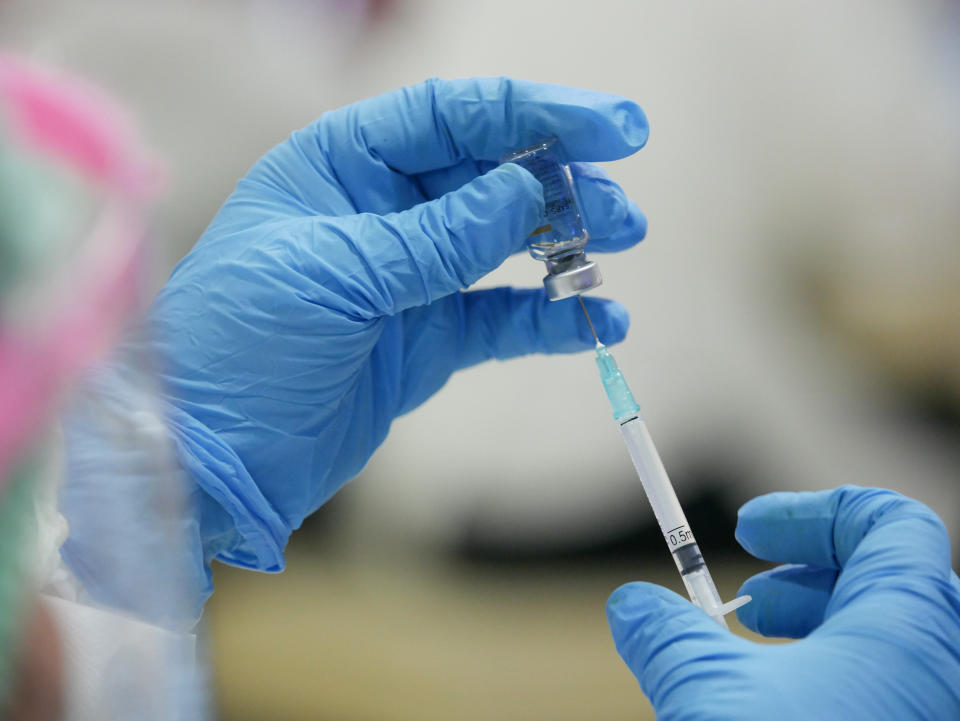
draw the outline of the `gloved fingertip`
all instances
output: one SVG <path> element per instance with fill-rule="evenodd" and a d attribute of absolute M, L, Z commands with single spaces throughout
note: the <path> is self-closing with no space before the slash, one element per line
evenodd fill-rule
<path fill-rule="evenodd" d="M 664 668 L 653 661 L 663 648 L 691 641 L 712 640 L 728 634 L 700 609 L 685 598 L 663 587 L 643 582 L 633 582 L 620 587 L 611 595 L 606 607 L 608 623 L 618 652 L 640 681 L 650 687 L 652 680 L 648 674 L 656 674 Z"/>
<path fill-rule="evenodd" d="M 647 116 L 639 105 L 632 101 L 625 99 L 615 108 L 613 117 L 615 122 L 619 127 L 625 141 L 636 150 L 644 147 L 649 137 L 649 124 Z"/>
<path fill-rule="evenodd" d="M 736 609 L 736 615 L 739 622 L 747 629 L 754 633 L 760 633 L 757 624 L 757 616 L 755 610 L 751 608 L 752 603 L 748 603 Z M 741 589 L 737 596 L 743 595 L 744 591 Z"/>
<path fill-rule="evenodd" d="M 619 587 L 611 596 L 607 605 L 607 617 L 618 653 L 637 678 L 655 708 L 669 688 L 675 686 L 678 670 L 685 676 L 698 673 L 695 667 L 702 663 L 710 664 L 710 660 L 719 654 L 730 660 L 737 651 L 742 641 L 731 634 L 690 601 L 667 589 L 650 583 L 636 582 Z"/>
<path fill-rule="evenodd" d="M 571 163 L 570 167 L 574 180 L 585 223 L 592 238 L 608 236 L 617 231 L 626 219 L 629 211 L 629 201 L 624 191 L 598 167 L 591 163 Z"/>
<path fill-rule="evenodd" d="M 740 597 L 746 595 L 750 595 L 754 600 L 736 609 L 736 615 L 739 622 L 751 631 L 755 633 L 759 633 L 758 624 L 758 610 L 759 604 L 756 599 L 758 598 L 756 576 L 746 580 L 741 586 L 735 597 Z"/>
<path fill-rule="evenodd" d="M 677 594 L 661 586 L 646 582 L 630 582 L 621 586 L 614 591 L 609 598 L 606 607 L 606 613 L 612 629 L 616 632 L 615 626 L 627 623 L 632 624 L 643 622 L 650 614 L 669 606 L 675 605 L 680 606 L 689 605 L 688 601 Z"/>
<path fill-rule="evenodd" d="M 752 596 L 751 602 L 737 609 L 737 617 L 743 625 L 752 631 L 765 636 L 796 638 L 803 638 L 823 622 L 826 607 L 830 599 L 838 573 L 836 569 L 824 568 L 802 564 L 786 564 L 756 574 L 744 582 L 738 594 Z"/>
<path fill-rule="evenodd" d="M 477 178 L 474 182 L 489 183 L 497 183 L 521 193 L 535 206 L 540 216 L 544 214 L 545 204 L 542 184 L 534 175 L 524 168 L 514 163 L 505 163 L 495 167 Z"/>
<path fill-rule="evenodd" d="M 603 253 L 618 252 L 631 248 L 643 240 L 647 233 L 647 219 L 643 212 L 633 202 L 628 200 L 627 213 L 617 229 L 609 235 L 592 237 L 587 248 L 589 253 Z"/>
<path fill-rule="evenodd" d="M 532 174 L 517 165 L 507 164 L 495 168 L 436 200 L 422 204 L 394 216 L 395 233 L 423 244 L 423 251 L 414 253 L 418 258 L 436 256 L 438 251 L 443 260 L 438 267 L 438 282 L 428 281 L 431 297 L 436 298 L 470 285 L 503 263 L 508 256 L 521 248 L 531 233 L 544 221 L 544 202 L 542 185 Z"/>
<path fill-rule="evenodd" d="M 629 228 L 633 236 L 637 238 L 637 243 L 646 237 L 648 230 L 648 220 L 645 214 L 631 200 L 627 217 L 624 222 L 624 228 Z"/>
<path fill-rule="evenodd" d="M 756 543 L 759 537 L 765 534 L 771 513 L 775 513 L 782 507 L 784 496 L 792 495 L 785 492 L 776 492 L 759 496 L 749 500 L 738 509 L 737 518 L 737 523 L 734 534 L 736 539 L 744 549 L 755 556 L 758 549 Z"/>
<path fill-rule="evenodd" d="M 520 229 L 520 232 L 511 231 L 511 251 L 519 250 L 526 241 L 528 234 L 545 221 L 545 203 L 542 184 L 535 176 L 521 166 L 511 163 L 505 163 L 478 177 L 471 183 L 483 194 L 499 198 L 500 202 L 493 205 L 488 204 L 490 212 L 503 214 L 510 227 Z"/>
<path fill-rule="evenodd" d="M 749 531 L 746 528 L 738 513 L 738 519 L 734 534 L 735 539 L 741 546 L 745 550 L 752 553 L 750 545 Z"/>

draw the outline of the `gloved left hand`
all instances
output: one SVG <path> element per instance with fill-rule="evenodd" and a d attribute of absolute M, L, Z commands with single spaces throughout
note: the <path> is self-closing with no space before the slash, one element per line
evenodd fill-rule
<path fill-rule="evenodd" d="M 743 625 L 763 635 L 803 639 L 789 644 L 760 645 L 732 635 L 686 599 L 666 589 L 647 583 L 626 584 L 612 594 L 606 610 L 618 651 L 641 684 L 661 721 L 751 721 L 755 720 L 936 721 L 960 718 L 960 580 L 950 567 L 950 542 L 941 520 L 923 504 L 887 490 L 845 486 L 831 491 L 769 494 L 752 500 L 740 509 L 736 538 L 756 557 L 785 564 L 750 578 L 739 591 L 754 598 L 736 612 Z"/>
<path fill-rule="evenodd" d="M 550 303 L 541 289 L 461 292 L 521 248 L 543 214 L 542 186 L 531 174 L 515 165 L 495 166 L 499 155 L 555 135 L 574 161 L 612 160 L 629 155 L 645 144 L 649 127 L 639 106 L 620 97 L 501 78 L 427 82 L 328 113 L 268 153 L 240 183 L 191 253 L 178 265 L 151 312 L 157 348 L 165 361 L 165 390 L 181 459 L 206 494 L 199 524 L 206 556 L 265 570 L 279 570 L 288 533 L 363 467 L 395 417 L 416 407 L 442 386 L 454 371 L 488 359 L 588 349 L 593 341 L 574 300 Z M 625 249 L 642 239 L 647 223 L 622 190 L 595 166 L 580 162 L 571 166 L 595 252 Z M 603 342 L 621 341 L 629 323 L 624 308 L 610 301 L 588 298 L 586 302 Z M 531 262 L 532 278 L 542 271 Z"/>

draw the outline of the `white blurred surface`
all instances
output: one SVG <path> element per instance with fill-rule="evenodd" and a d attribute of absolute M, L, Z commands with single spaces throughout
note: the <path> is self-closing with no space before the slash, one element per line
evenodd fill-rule
<path fill-rule="evenodd" d="M 639 100 L 652 121 L 649 147 L 609 169 L 650 217 L 648 240 L 615 261 L 597 255 L 606 281 L 601 291 L 627 305 L 634 325 L 626 343 L 613 349 L 642 406 L 669 471 L 708 462 L 721 462 L 742 481 L 737 498 L 772 490 L 826 488 L 846 482 L 892 487 L 930 503 L 960 535 L 959 461 L 954 441 L 903 422 L 883 385 L 815 320 L 798 273 L 812 257 L 838 274 L 919 288 L 946 266 L 957 267 L 957 192 L 960 187 L 960 88 L 940 2 L 773 3 L 751 0 L 721 3 L 590 2 L 399 2 L 371 27 L 329 3 L 8 0 L 0 14 L 0 43 L 87 73 L 130 103 L 171 168 L 171 189 L 156 224 L 168 254 L 157 283 L 194 241 L 241 174 L 269 147 L 322 111 L 431 76 L 508 75 L 608 91 Z M 611 532 L 636 521 L 642 497 L 608 411 L 589 353 L 573 357 L 537 357 L 474 368 L 457 376 L 429 403 L 398 422 L 352 493 L 360 531 L 434 542 L 459 532 L 465 523 L 528 545 Z M 529 258 L 517 256 L 484 283 L 536 285 L 543 269 Z"/>

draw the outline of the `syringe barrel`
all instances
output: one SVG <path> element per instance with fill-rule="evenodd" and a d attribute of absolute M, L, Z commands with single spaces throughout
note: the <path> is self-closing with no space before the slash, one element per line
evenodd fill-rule
<path fill-rule="evenodd" d="M 682 574 L 691 559 L 683 559 L 689 552 L 688 545 L 696 548 L 694 537 L 678 499 L 644 421 L 637 413 L 631 417 L 620 419 L 620 429 L 637 472 L 669 549 L 672 553 Z M 678 556 L 677 552 L 682 549 L 686 551 Z"/>
<path fill-rule="evenodd" d="M 621 419 L 620 428 L 632 460 L 689 596 L 692 601 L 703 609 L 723 626 L 727 626 L 722 614 L 718 611 L 723 604 L 696 542 L 678 499 L 644 421 L 640 414 Z"/>
<path fill-rule="evenodd" d="M 715 584 L 706 565 L 701 563 L 699 567 L 687 573 L 682 573 L 681 576 L 685 587 L 691 600 L 724 627 L 728 628 L 723 615 L 723 605 Z"/>
<path fill-rule="evenodd" d="M 691 600 L 725 628 L 724 615 L 748 602 L 750 596 L 742 596 L 727 604 L 723 604 L 691 530 L 681 506 L 634 398 L 612 355 L 598 343 L 596 363 L 615 418 L 618 423 L 629 453 L 662 532 Z"/>

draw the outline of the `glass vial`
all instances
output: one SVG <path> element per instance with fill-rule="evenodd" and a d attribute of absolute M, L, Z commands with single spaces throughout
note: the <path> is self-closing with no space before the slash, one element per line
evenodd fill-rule
<path fill-rule="evenodd" d="M 545 263 L 548 272 L 543 280 L 549 299 L 556 300 L 580 294 L 600 285 L 603 279 L 595 262 L 587 259 L 584 249 L 590 237 L 584 225 L 569 168 L 562 160 L 556 138 L 552 138 L 508 154 L 499 159 L 501 163 L 516 163 L 533 174 L 542 184 L 545 204 L 545 222 L 532 233 L 527 243 L 530 256 Z"/>

